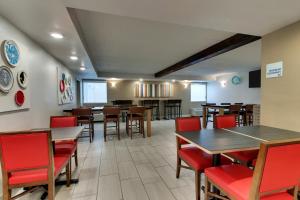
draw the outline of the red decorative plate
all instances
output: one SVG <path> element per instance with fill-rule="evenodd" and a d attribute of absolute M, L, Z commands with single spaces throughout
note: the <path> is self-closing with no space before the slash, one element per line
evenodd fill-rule
<path fill-rule="evenodd" d="M 18 106 L 22 106 L 23 105 L 25 100 L 25 96 L 23 92 L 20 90 L 16 92 L 15 97 L 15 101 Z"/>
<path fill-rule="evenodd" d="M 64 80 L 61 80 L 60 83 L 60 91 L 63 92 L 64 92 L 65 88 L 65 85 Z"/>

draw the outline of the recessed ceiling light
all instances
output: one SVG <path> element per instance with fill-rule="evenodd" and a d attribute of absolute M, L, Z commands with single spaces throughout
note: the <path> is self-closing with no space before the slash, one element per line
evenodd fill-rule
<path fill-rule="evenodd" d="M 82 66 L 80 68 L 81 71 L 85 71 L 86 69 L 86 67 Z"/>
<path fill-rule="evenodd" d="M 172 81 L 173 82 L 175 82 L 174 78 Z"/>
<path fill-rule="evenodd" d="M 70 56 L 70 59 L 75 61 L 79 59 L 78 58 L 77 56 Z"/>
<path fill-rule="evenodd" d="M 141 82 L 144 80 L 141 78 L 138 80 Z"/>
<path fill-rule="evenodd" d="M 62 39 L 64 36 L 60 33 L 54 32 L 50 34 L 53 38 L 58 39 Z"/>

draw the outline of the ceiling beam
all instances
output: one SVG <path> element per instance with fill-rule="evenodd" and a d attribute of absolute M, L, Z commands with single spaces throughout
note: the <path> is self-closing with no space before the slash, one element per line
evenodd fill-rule
<path fill-rule="evenodd" d="M 155 77 L 158 78 L 162 77 L 174 72 L 185 68 L 195 64 L 211 58 L 232 50 L 260 39 L 262 38 L 260 36 L 256 36 L 243 34 L 236 34 L 232 36 L 207 48 L 195 54 L 176 63 L 156 73 L 155 72 Z"/>

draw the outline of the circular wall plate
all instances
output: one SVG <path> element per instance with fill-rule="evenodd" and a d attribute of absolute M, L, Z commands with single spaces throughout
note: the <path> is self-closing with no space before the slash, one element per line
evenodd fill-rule
<path fill-rule="evenodd" d="M 12 67 L 16 67 L 18 63 L 20 58 L 20 54 L 19 49 L 16 43 L 12 40 L 4 40 L 2 44 L 2 54 L 3 58 L 6 62 L 6 63 Z"/>
<path fill-rule="evenodd" d="M 28 81 L 28 77 L 26 72 L 24 71 L 20 71 L 19 73 L 18 71 L 17 77 L 17 81 L 19 85 L 22 89 L 26 89 L 27 87 Z"/>
<path fill-rule="evenodd" d="M 8 67 L 4 66 L 0 66 L 0 91 L 4 93 L 8 93 L 11 89 L 13 87 L 14 79 L 13 75 L 11 71 Z"/>
<path fill-rule="evenodd" d="M 235 85 L 237 85 L 241 83 L 241 78 L 238 76 L 233 76 L 232 79 L 232 83 Z"/>
<path fill-rule="evenodd" d="M 24 104 L 25 100 L 25 96 L 23 92 L 23 91 L 20 90 L 16 92 L 15 97 L 15 101 L 18 106 L 22 106 Z"/>

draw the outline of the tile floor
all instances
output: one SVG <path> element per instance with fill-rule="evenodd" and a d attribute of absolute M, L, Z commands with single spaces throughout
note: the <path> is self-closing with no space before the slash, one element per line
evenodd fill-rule
<path fill-rule="evenodd" d="M 124 124 L 122 124 L 121 129 L 122 140 L 118 141 L 116 137 L 110 136 L 106 143 L 103 139 L 103 124 L 96 124 L 96 137 L 93 143 L 90 144 L 87 140 L 80 140 L 78 148 L 80 166 L 73 172 L 73 177 L 79 177 L 80 182 L 68 188 L 64 186 L 56 187 L 56 200 L 67 200 L 71 199 L 78 200 L 157 200 L 195 200 L 194 189 L 194 175 L 193 171 L 182 169 L 180 179 L 176 179 L 175 175 L 176 161 L 176 143 L 174 133 L 174 120 L 160 121 L 153 121 L 152 128 L 152 137 L 144 139 L 140 134 L 135 136 L 133 140 L 129 139 L 125 132 Z M 24 200 L 38 200 L 43 191 L 37 191 L 20 198 Z"/>

